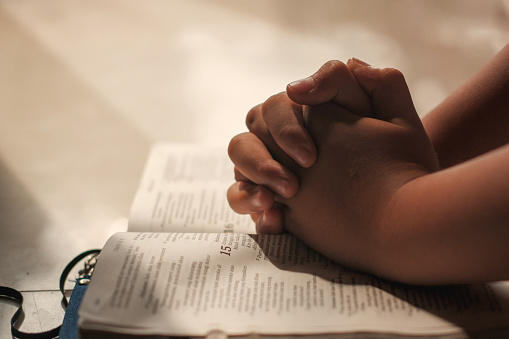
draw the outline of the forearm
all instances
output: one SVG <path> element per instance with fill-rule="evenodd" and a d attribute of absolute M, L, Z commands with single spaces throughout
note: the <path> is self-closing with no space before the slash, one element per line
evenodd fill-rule
<path fill-rule="evenodd" d="M 446 170 L 423 176 L 404 185 L 392 198 L 384 213 L 378 228 L 379 242 L 377 260 L 372 264 L 374 272 L 390 279 L 419 284 L 440 284 L 459 283 L 509 279 L 509 253 L 507 245 L 509 241 L 509 181 L 507 177 L 509 170 L 509 145 L 470 161 Z"/>
<path fill-rule="evenodd" d="M 451 95 L 441 104 L 423 118 L 423 124 L 435 148 L 442 168 L 446 168 L 470 159 L 508 143 L 509 137 L 509 44 L 500 52 L 479 72 L 469 81 Z"/>

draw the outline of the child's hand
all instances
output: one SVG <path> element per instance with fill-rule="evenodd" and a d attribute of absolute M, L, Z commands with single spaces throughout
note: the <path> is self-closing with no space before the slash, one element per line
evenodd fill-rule
<path fill-rule="evenodd" d="M 382 70 L 365 67 L 353 68 L 358 82 L 371 97 L 376 118 L 361 117 L 332 103 L 311 107 L 303 113 L 306 126 L 318 149 L 318 158 L 314 165 L 306 169 L 300 167 L 283 155 L 261 132 L 257 133 L 266 144 L 274 159 L 293 171 L 299 179 L 300 186 L 296 195 L 290 199 L 276 198 L 278 202 L 285 206 L 282 211 L 285 228 L 313 247 L 333 260 L 367 270 L 373 269 L 362 265 L 372 262 L 366 249 L 376 249 L 378 221 L 382 218 L 386 206 L 395 192 L 408 182 L 416 178 L 438 170 L 438 165 L 434 151 L 415 110 L 408 89 L 401 73 L 392 69 Z"/>
<path fill-rule="evenodd" d="M 304 125 L 301 104 L 317 105 L 327 102 L 334 102 L 349 109 L 360 116 L 372 116 L 371 100 L 360 87 L 346 65 L 338 61 L 330 61 L 323 66 L 314 75 L 289 85 L 287 91 L 299 105 L 291 101 L 284 92 L 274 96 L 261 105 L 254 107 L 247 116 L 247 125 L 250 130 L 261 130 L 270 134 L 281 148 L 302 167 L 310 167 L 316 159 L 316 148 Z M 228 199 L 232 208 L 239 213 L 250 213 L 257 224 L 257 230 L 261 233 L 279 233 L 283 231 L 281 214 L 278 208 L 273 205 L 275 192 L 284 197 L 292 197 L 298 189 L 298 181 L 294 174 L 273 159 L 266 147 L 257 136 L 251 133 L 244 133 L 233 138 L 229 148 L 229 153 L 235 165 L 235 178 L 237 182 L 228 190 Z"/>
<path fill-rule="evenodd" d="M 413 284 L 445 284 L 482 282 L 508 279 L 507 263 L 509 256 L 507 249 L 509 211 L 507 207 L 509 187 L 506 174 L 509 170 L 509 147 L 504 129 L 506 125 L 507 58 L 509 48 L 505 48 L 490 64 L 450 97 L 427 117 L 426 126 L 446 167 L 439 171 L 436 156 L 416 114 L 403 78 L 397 71 L 372 69 L 358 62 L 349 61 L 348 67 L 372 102 L 375 119 L 363 118 L 329 102 L 306 113 L 299 104 L 319 104 L 320 91 L 306 89 L 306 81 L 287 87 L 287 93 L 276 96 L 262 106 L 266 110 L 253 109 L 248 122 L 251 132 L 233 138 L 229 153 L 235 164 L 239 180 L 246 180 L 231 186 L 229 200 L 235 210 L 255 211 L 257 216 L 268 216 L 274 223 L 261 223 L 270 231 L 281 227 L 284 216 L 289 229 L 311 245 L 334 260 L 395 280 Z M 305 162 L 308 169 L 303 169 L 285 153 L 298 160 L 283 144 L 288 140 L 314 147 L 306 128 L 315 139 L 319 152 L 317 165 L 309 167 L 315 160 L 314 154 Z M 255 210 L 247 201 L 250 194 L 237 189 L 242 183 L 251 189 L 260 189 L 257 194 L 266 198 L 263 207 Z M 274 173 L 290 175 L 285 193 L 278 195 Z M 483 147 L 463 150 L 464 138 L 483 141 Z M 274 107 L 278 108 L 279 121 L 288 121 L 289 125 L 276 124 L 268 118 Z M 298 175 L 302 187 L 298 190 L 296 178 L 290 170 Z M 327 133 L 320 134 L 321 125 L 326 125 Z M 258 169 L 250 173 L 248 168 L 253 166 Z M 323 169 L 314 171 L 315 166 Z M 266 187 L 254 184 L 263 183 Z"/>
<path fill-rule="evenodd" d="M 381 218 L 386 204 L 394 193 L 407 182 L 438 169 L 434 151 L 414 108 L 407 86 L 401 73 L 392 69 L 380 70 L 357 64 L 350 67 L 365 92 L 369 94 L 376 119 L 359 116 L 334 103 L 329 103 L 304 110 L 303 117 L 307 128 L 318 148 L 318 160 L 312 167 L 304 169 L 289 157 L 276 143 L 259 118 L 260 114 L 253 115 L 258 118 L 250 122 L 250 128 L 264 144 L 275 160 L 299 176 L 300 186 L 296 195 L 290 198 L 276 195 L 276 200 L 281 206 L 282 217 L 285 227 L 313 247 L 334 260 L 368 270 L 373 268 L 362 266 L 369 261 L 369 253 L 364 252 L 366 248 L 375 248 L 377 220 Z M 292 106 L 301 115 L 300 107 L 288 99 L 285 94 L 279 94 L 264 104 L 266 110 L 277 112 Z M 241 155 L 249 143 L 240 142 L 238 146 Z"/>

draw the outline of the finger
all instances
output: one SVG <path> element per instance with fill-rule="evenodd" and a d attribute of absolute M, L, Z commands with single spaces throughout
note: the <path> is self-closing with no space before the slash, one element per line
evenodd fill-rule
<path fill-rule="evenodd" d="M 276 142 L 273 138 L 263 118 L 262 111 L 263 103 L 252 108 L 248 113 L 246 120 L 246 124 L 250 132 L 254 134 L 265 146 L 267 150 L 279 148 L 278 147 Z"/>
<path fill-rule="evenodd" d="M 250 132 L 254 133 L 258 136 L 266 133 L 269 134 L 269 132 L 265 123 L 263 120 L 262 114 L 261 112 L 262 104 L 259 104 L 251 109 L 248 113 L 246 117 L 246 125 L 248 128 Z"/>
<path fill-rule="evenodd" d="M 301 166 L 306 168 L 309 167 L 316 161 L 317 153 L 316 147 L 307 130 L 304 125 L 302 106 L 291 101 L 286 94 L 283 92 L 268 99 L 257 112 L 257 114 L 252 116 L 251 128 L 256 135 L 265 142 L 262 135 L 264 127 L 281 149 Z"/>
<path fill-rule="evenodd" d="M 241 171 L 236 168 L 238 167 L 234 167 L 234 177 L 235 181 L 241 181 L 250 183 L 256 185 L 256 184 L 251 181 L 240 172 Z"/>
<path fill-rule="evenodd" d="M 256 229 L 257 233 L 262 234 L 279 234 L 284 232 L 282 212 L 276 208 L 271 208 L 256 216 L 257 217 L 256 224 Z"/>
<path fill-rule="evenodd" d="M 298 189 L 298 181 L 296 176 L 286 168 L 274 160 L 262 141 L 252 133 L 247 132 L 238 135 L 232 139 L 229 145 L 228 150 L 230 158 L 239 172 L 253 182 L 265 186 L 274 192 L 284 197 L 289 198 L 295 195 Z"/>
<path fill-rule="evenodd" d="M 370 98 L 361 87 L 347 66 L 343 63 L 339 61 L 334 60 L 326 63 L 314 74 L 307 78 L 290 83 L 287 87 L 287 92 L 290 99 L 299 104 L 306 105 L 319 105 L 331 101 L 360 116 L 365 116 L 372 117 L 372 110 Z"/>
<path fill-rule="evenodd" d="M 245 182 L 237 182 L 231 185 L 227 191 L 227 199 L 230 206 L 236 213 L 243 214 L 259 213 L 269 209 L 272 207 L 274 200 L 274 195 L 270 190 L 265 187 Z"/>
<path fill-rule="evenodd" d="M 392 68 L 379 69 L 371 67 L 365 63 L 356 59 L 352 59 L 347 62 L 349 68 L 359 84 L 372 98 L 373 109 L 377 118 L 400 125 L 407 126 L 420 126 L 421 122 L 415 109 L 407 84 L 403 75 L 399 70 Z"/>

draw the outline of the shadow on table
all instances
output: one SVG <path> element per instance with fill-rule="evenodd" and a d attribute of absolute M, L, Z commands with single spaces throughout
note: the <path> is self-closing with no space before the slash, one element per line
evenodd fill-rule
<path fill-rule="evenodd" d="M 29 271 L 34 262 L 45 262 L 45 255 L 44 251 L 40 249 L 41 237 L 45 227 L 47 226 L 48 218 L 31 194 L 9 169 L 0 157 L 0 230 L 1 234 L 0 241 L 0 270 L 2 273 L 0 276 L 0 284 L 9 286 L 15 288 L 21 280 L 30 279 L 34 272 Z"/>

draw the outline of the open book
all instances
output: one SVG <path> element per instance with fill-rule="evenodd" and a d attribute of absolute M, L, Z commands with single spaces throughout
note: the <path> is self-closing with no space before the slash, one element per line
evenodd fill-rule
<path fill-rule="evenodd" d="M 466 337 L 473 334 L 491 338 L 509 335 L 509 282 L 463 286 L 415 287 L 393 283 L 346 269 L 331 262 L 290 235 L 254 235 L 254 225 L 248 216 L 238 216 L 229 209 L 225 196 L 226 189 L 232 180 L 232 167 L 223 150 L 192 146 L 159 144 L 153 148 L 131 211 L 128 232 L 113 234 L 104 247 L 79 313 L 81 334 L 84 338 L 139 336 L 215 336 L 219 337 L 252 335 L 269 336 L 328 336 L 353 338 L 407 336 Z"/>

